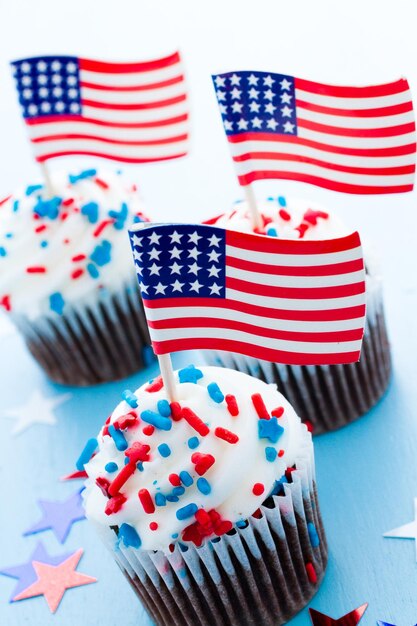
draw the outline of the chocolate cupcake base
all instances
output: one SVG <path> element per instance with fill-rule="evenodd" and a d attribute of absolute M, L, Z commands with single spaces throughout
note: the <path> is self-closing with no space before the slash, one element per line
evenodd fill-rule
<path fill-rule="evenodd" d="M 259 510 L 248 520 L 244 528 L 237 528 L 199 548 L 176 544 L 172 553 L 152 552 L 126 547 L 121 543 L 114 548 L 114 528 L 103 538 L 113 552 L 119 566 L 157 626 L 278 626 L 285 623 L 308 603 L 317 591 L 324 575 L 327 559 L 327 546 L 315 488 L 313 459 L 305 456 L 291 474 L 290 483 L 283 485 L 282 495 L 270 496 Z"/>
<path fill-rule="evenodd" d="M 302 420 L 310 425 L 314 435 L 338 429 L 352 422 L 370 410 L 384 394 L 388 386 L 391 373 L 391 357 L 383 307 L 381 280 L 379 276 L 374 276 L 367 274 L 367 309 L 365 330 L 360 362 L 343 365 L 315 366 L 291 366 L 261 361 L 241 355 L 217 351 L 205 352 L 207 362 L 242 371 L 269 383 L 275 383 L 280 391 L 293 406 Z"/>
<path fill-rule="evenodd" d="M 23 335 L 28 349 L 50 379 L 56 383 L 75 386 L 87 386 L 120 379 L 128 376 L 150 363 L 154 358 L 142 303 L 136 282 L 132 282 L 115 294 L 103 293 L 96 304 L 77 307 L 67 307 L 63 315 L 52 317 L 46 316 L 34 321 L 22 316 L 16 316 L 13 320 Z"/>

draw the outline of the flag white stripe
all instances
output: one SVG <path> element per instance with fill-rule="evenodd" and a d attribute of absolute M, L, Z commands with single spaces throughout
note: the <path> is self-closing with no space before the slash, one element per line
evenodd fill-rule
<path fill-rule="evenodd" d="M 393 127 L 414 122 L 414 116 L 412 111 L 400 114 L 375 117 L 367 117 L 343 116 L 320 113 L 299 107 L 297 111 L 299 119 L 310 121 L 317 123 L 340 128 L 361 129 L 372 129 Z"/>
<path fill-rule="evenodd" d="M 358 148 L 366 149 L 379 148 L 386 148 L 407 145 L 416 141 L 415 132 L 407 133 L 400 135 L 385 137 L 356 137 L 337 135 L 315 131 L 300 127 L 298 130 L 298 137 L 337 147 Z M 273 145 L 278 146 L 278 141 Z"/>
<path fill-rule="evenodd" d="M 371 97 L 360 97 L 356 98 L 338 97 L 312 93 L 295 88 L 295 96 L 296 100 L 300 100 L 322 106 L 341 109 L 353 109 L 362 110 L 366 109 L 383 108 L 411 101 L 410 91 L 408 90 L 398 93 L 390 95 Z"/>
<path fill-rule="evenodd" d="M 363 258 L 362 251 L 360 246 L 348 250 L 331 253 L 303 255 L 304 254 L 276 254 L 269 252 L 260 252 L 236 247 L 226 243 L 226 256 L 232 257 L 258 263 L 262 263 L 270 265 L 284 265 L 297 267 L 304 266 L 318 266 L 355 260 Z"/>
<path fill-rule="evenodd" d="M 135 128 L 123 128 L 99 125 L 87 122 L 67 121 L 58 121 L 49 122 L 46 124 L 36 124 L 28 126 L 29 132 L 31 139 L 52 135 L 64 135 L 73 134 L 99 136 L 108 139 L 132 142 L 136 141 L 159 140 L 182 135 L 188 133 L 189 129 L 189 125 L 188 121 L 157 127 L 133 129 Z"/>
<path fill-rule="evenodd" d="M 255 285 L 264 285 L 281 287 L 302 288 L 327 287 L 353 284 L 363 281 L 363 270 L 354 272 L 325 276 L 292 276 L 265 274 L 255 271 L 244 270 L 228 266 L 227 269 L 227 276 L 249 282 Z"/>
<path fill-rule="evenodd" d="M 143 104 L 166 100 L 184 94 L 185 90 L 184 82 L 180 82 L 166 87 L 144 91 L 134 92 L 136 91 L 107 91 L 89 88 L 90 87 L 82 87 L 81 92 L 83 100 L 90 100 L 106 104 Z"/>
<path fill-rule="evenodd" d="M 167 67 L 145 72 L 127 72 L 113 73 L 93 71 L 82 69 L 80 71 L 80 81 L 111 87 L 130 87 L 150 85 L 174 78 L 183 74 L 183 66 L 181 61 Z"/>
<path fill-rule="evenodd" d="M 292 299 L 267 296 L 260 296 L 238 290 L 226 288 L 226 298 L 248 304 L 260 305 L 265 307 L 286 310 L 312 310 L 319 311 L 338 309 L 360 306 L 364 304 L 364 294 L 360 294 L 351 296 L 337 298 L 321 299 L 305 299 L 297 298 Z"/>
<path fill-rule="evenodd" d="M 188 140 L 166 144 L 145 146 L 135 146 L 114 144 L 96 140 L 60 139 L 61 140 L 48 141 L 32 144 L 36 156 L 41 156 L 49 153 L 75 151 L 101 153 L 111 155 L 115 158 L 131 158 L 144 159 L 148 158 L 157 159 L 167 157 L 187 152 L 189 145 Z"/>
<path fill-rule="evenodd" d="M 161 121 L 188 113 L 188 106 L 187 99 L 183 101 L 172 105 L 161 107 L 139 110 L 121 110 L 92 107 L 88 105 L 83 105 L 82 109 L 82 113 L 84 117 L 90 118 L 112 123 L 141 123 Z"/>

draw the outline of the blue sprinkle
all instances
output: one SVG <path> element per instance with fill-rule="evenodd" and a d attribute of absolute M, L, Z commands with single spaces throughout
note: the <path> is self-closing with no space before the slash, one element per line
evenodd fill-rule
<path fill-rule="evenodd" d="M 138 215 L 135 215 L 133 218 L 133 223 L 139 223 L 144 221 L 143 218 Z"/>
<path fill-rule="evenodd" d="M 114 462 L 108 462 L 105 466 L 105 471 L 109 473 L 112 473 L 118 470 L 118 465 Z"/>
<path fill-rule="evenodd" d="M 59 214 L 59 208 L 61 204 L 62 198 L 56 196 L 48 200 L 45 200 L 39 197 L 38 196 L 37 203 L 33 209 L 33 212 L 41 217 L 48 217 L 53 220 L 57 218 Z"/>
<path fill-rule="evenodd" d="M 70 184 L 75 184 L 77 181 L 96 176 L 98 170 L 94 169 L 90 169 L 82 171 L 78 174 L 69 174 L 69 180 Z"/>
<path fill-rule="evenodd" d="M 39 185 L 31 185 L 27 186 L 25 193 L 26 193 L 26 196 L 30 196 L 33 192 L 40 190 L 44 187 L 43 186 L 42 184 L 37 184 Z"/>
<path fill-rule="evenodd" d="M 137 469 L 142 472 L 144 471 L 143 464 L 140 460 L 136 465 Z"/>
<path fill-rule="evenodd" d="M 190 365 L 178 371 L 179 381 L 181 383 L 187 383 L 185 382 L 193 383 L 197 383 L 197 381 L 203 377 L 203 373 L 193 365 Z"/>
<path fill-rule="evenodd" d="M 188 445 L 190 449 L 194 449 L 197 448 L 200 442 L 198 438 L 199 437 L 193 436 L 195 437 L 191 437 L 188 441 Z"/>
<path fill-rule="evenodd" d="M 126 465 L 130 462 L 128 457 L 125 457 L 124 461 L 124 465 Z"/>
<path fill-rule="evenodd" d="M 13 238 L 13 233 L 9 233 L 11 232 L 7 233 L 6 232 L 5 237 L 9 239 L 12 238 Z"/>
<path fill-rule="evenodd" d="M 157 506 L 165 506 L 166 504 L 166 498 L 163 494 L 158 492 L 158 493 L 155 494 L 155 498 L 154 498 L 156 507 Z"/>
<path fill-rule="evenodd" d="M 17 212 L 17 211 L 19 208 L 19 201 L 17 200 L 15 200 L 13 204 L 13 212 Z"/>
<path fill-rule="evenodd" d="M 166 399 L 162 399 L 158 401 L 157 406 L 158 410 L 161 415 L 165 417 L 169 417 L 171 414 L 171 408 L 169 403 Z"/>
<path fill-rule="evenodd" d="M 274 198 L 270 196 L 268 198 L 267 196 L 267 201 L 274 201 Z"/>
<path fill-rule="evenodd" d="M 267 461 L 272 462 L 277 458 L 277 451 L 275 448 L 268 446 L 265 449 L 265 453 L 266 459 Z"/>
<path fill-rule="evenodd" d="M 248 524 L 245 520 L 240 520 L 236 522 L 236 526 L 239 528 L 246 528 Z"/>
<path fill-rule="evenodd" d="M 88 463 L 96 449 L 97 449 L 98 443 L 96 438 L 90 438 L 86 443 L 76 463 L 77 470 L 82 471 L 84 470 L 84 464 Z"/>
<path fill-rule="evenodd" d="M 124 201 L 121 205 L 120 211 L 110 210 L 108 214 L 110 218 L 115 219 L 114 228 L 121 231 L 124 227 L 125 222 L 128 216 L 128 206 Z"/>
<path fill-rule="evenodd" d="M 62 315 L 65 304 L 65 300 L 60 292 L 56 292 L 52 294 L 51 294 L 49 298 L 50 309 L 56 313 L 60 315 Z"/>
<path fill-rule="evenodd" d="M 278 237 L 278 233 L 275 227 L 268 227 L 266 232 L 267 236 L 276 237 Z"/>
<path fill-rule="evenodd" d="M 162 457 L 166 458 L 170 456 L 171 454 L 171 450 L 169 446 L 165 443 L 158 445 L 158 450 Z"/>
<path fill-rule="evenodd" d="M 172 426 L 172 420 L 168 418 L 164 417 L 157 413 L 150 410 L 146 410 L 141 413 L 141 417 L 143 421 L 152 425 L 156 428 L 167 431 L 171 430 Z"/>
<path fill-rule="evenodd" d="M 152 365 L 156 358 L 154 353 L 152 347 L 148 345 L 145 345 L 142 349 L 142 356 L 145 367 L 146 366 Z"/>
<path fill-rule="evenodd" d="M 134 393 L 130 392 L 132 391 L 128 389 L 122 392 L 122 397 L 127 403 L 132 408 L 137 408 L 138 404 L 137 398 Z"/>
<path fill-rule="evenodd" d="M 284 207 L 288 206 L 287 205 L 285 197 L 281 196 L 278 197 L 278 202 L 280 206 Z"/>
<path fill-rule="evenodd" d="M 108 240 L 104 240 L 99 244 L 97 245 L 90 256 L 90 258 L 94 263 L 100 267 L 105 265 L 111 261 L 111 244 Z"/>
<path fill-rule="evenodd" d="M 315 526 L 313 522 L 308 522 L 307 526 L 310 540 L 312 547 L 315 548 L 319 546 L 320 544 L 320 540 Z"/>
<path fill-rule="evenodd" d="M 156 480 L 154 480 L 152 484 L 155 485 L 156 485 L 158 481 Z"/>
<path fill-rule="evenodd" d="M 122 539 L 125 546 L 128 547 L 140 548 L 141 544 L 141 540 L 136 530 L 130 525 L 124 522 L 119 528 L 119 538 Z"/>
<path fill-rule="evenodd" d="M 5 248 L 0 246 L 0 257 L 4 257 L 8 254 L 7 253 Z"/>
<path fill-rule="evenodd" d="M 187 487 L 191 486 L 193 483 L 194 482 L 192 476 L 186 471 L 181 471 L 179 474 L 180 479 L 183 484 Z"/>
<path fill-rule="evenodd" d="M 258 419 L 258 434 L 259 438 L 264 438 L 269 439 L 272 443 L 276 443 L 282 435 L 284 431 L 284 428 L 278 424 L 278 420 L 276 417 L 272 417 L 272 418 L 268 420 L 264 419 Z"/>
<path fill-rule="evenodd" d="M 41 240 L 40 246 L 43 248 L 47 247 L 49 245 L 48 241 L 44 240 L 42 242 Z"/>
<path fill-rule="evenodd" d="M 174 539 L 177 539 L 179 535 L 178 533 L 174 533 L 170 536 Z"/>
<path fill-rule="evenodd" d="M 96 266 L 92 263 L 88 263 L 86 267 L 87 270 L 90 275 L 93 279 L 95 279 L 99 277 L 99 271 Z"/>
<path fill-rule="evenodd" d="M 197 481 L 197 487 L 202 494 L 206 495 L 210 494 L 211 490 L 211 487 L 209 483 L 204 477 L 200 477 Z"/>
<path fill-rule="evenodd" d="M 179 521 L 183 520 L 193 516 L 198 511 L 198 507 L 195 503 L 191 503 L 181 508 L 176 511 L 176 516 Z"/>
<path fill-rule="evenodd" d="M 176 496 L 180 496 L 184 494 L 185 492 L 185 488 L 181 486 L 177 486 L 172 489 L 172 495 Z"/>
<path fill-rule="evenodd" d="M 167 501 L 170 502 L 177 502 L 179 501 L 179 497 L 174 495 L 167 495 L 166 498 Z"/>
<path fill-rule="evenodd" d="M 91 201 L 91 202 L 85 204 L 85 205 L 81 206 L 81 214 L 86 216 L 88 219 L 89 223 L 94 224 L 98 221 L 99 211 L 99 205 L 95 202 Z"/>
<path fill-rule="evenodd" d="M 116 447 L 119 451 L 123 451 L 127 449 L 128 448 L 128 444 L 122 431 L 116 429 L 112 423 L 108 428 L 108 431 L 110 435 L 113 439 Z"/>
<path fill-rule="evenodd" d="M 213 382 L 207 386 L 207 389 L 210 397 L 212 398 L 214 402 L 219 403 L 223 402 L 224 398 L 224 396 L 219 387 L 217 383 Z"/>

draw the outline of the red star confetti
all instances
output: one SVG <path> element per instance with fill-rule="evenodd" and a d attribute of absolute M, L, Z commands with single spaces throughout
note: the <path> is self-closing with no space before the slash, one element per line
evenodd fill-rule
<path fill-rule="evenodd" d="M 96 582 L 97 579 L 76 571 L 77 566 L 83 553 L 83 549 L 80 548 L 61 564 L 56 566 L 43 563 L 37 561 L 33 561 L 33 567 L 39 579 L 15 597 L 14 596 L 13 601 L 17 601 L 43 595 L 52 613 L 55 613 L 61 601 L 66 590 L 76 587 Z"/>
<path fill-rule="evenodd" d="M 365 603 L 358 608 L 338 619 L 334 619 L 324 614 L 319 612 L 314 609 L 309 609 L 311 619 L 313 626 L 356 626 L 359 622 L 363 616 L 369 604 Z"/>

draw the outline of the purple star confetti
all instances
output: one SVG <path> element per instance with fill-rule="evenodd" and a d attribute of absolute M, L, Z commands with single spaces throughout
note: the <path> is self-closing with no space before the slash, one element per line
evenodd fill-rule
<path fill-rule="evenodd" d="M 85 519 L 85 513 L 82 505 L 81 490 L 80 489 L 64 501 L 59 501 L 39 500 L 38 503 L 43 513 L 42 518 L 30 528 L 24 532 L 24 536 L 48 530 L 52 530 L 59 541 L 64 544 L 73 523 Z"/>

